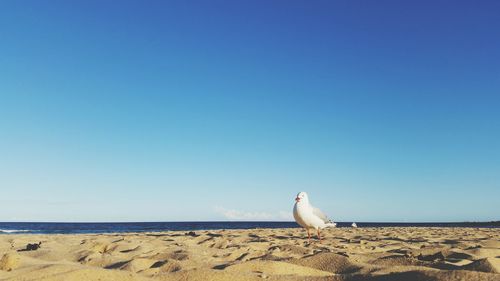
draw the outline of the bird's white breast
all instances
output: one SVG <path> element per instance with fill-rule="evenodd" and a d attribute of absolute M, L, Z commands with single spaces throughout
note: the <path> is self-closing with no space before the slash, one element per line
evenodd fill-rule
<path fill-rule="evenodd" d="M 314 215 L 312 207 L 308 204 L 302 204 L 299 202 L 294 205 L 294 210 L 293 214 L 295 219 L 298 224 L 305 228 L 324 228 L 325 224 L 320 218 L 315 215 Z"/>

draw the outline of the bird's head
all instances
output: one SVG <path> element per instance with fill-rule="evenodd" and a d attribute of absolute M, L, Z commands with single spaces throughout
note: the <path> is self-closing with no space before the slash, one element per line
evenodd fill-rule
<path fill-rule="evenodd" d="M 295 199 L 296 203 L 303 202 L 308 202 L 308 196 L 306 192 L 299 192 L 296 197 Z"/>

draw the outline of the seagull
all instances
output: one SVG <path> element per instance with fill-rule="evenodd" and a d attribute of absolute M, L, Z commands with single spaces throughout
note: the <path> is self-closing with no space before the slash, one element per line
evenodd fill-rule
<path fill-rule="evenodd" d="M 354 228 L 357 228 L 357 225 L 354 221 L 351 226 Z"/>
<path fill-rule="evenodd" d="M 293 209 L 293 214 L 295 219 L 298 224 L 307 230 L 308 237 L 308 241 L 310 241 L 310 229 L 316 229 L 317 231 L 318 238 L 321 242 L 320 229 L 328 227 L 335 227 L 336 223 L 332 222 L 322 211 L 317 208 L 312 206 L 309 202 L 308 196 L 306 192 L 299 192 L 295 199 L 296 202 Z"/>

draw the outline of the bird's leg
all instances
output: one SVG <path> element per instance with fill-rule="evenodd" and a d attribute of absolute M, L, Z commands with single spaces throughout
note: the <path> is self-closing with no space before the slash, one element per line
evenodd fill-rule
<path fill-rule="evenodd" d="M 310 239 L 311 237 L 309 228 L 305 229 L 307 230 L 308 240 L 309 244 L 310 243 Z"/>
<path fill-rule="evenodd" d="M 321 244 L 321 242 L 320 230 L 318 227 L 317 231 L 318 239 Z"/>

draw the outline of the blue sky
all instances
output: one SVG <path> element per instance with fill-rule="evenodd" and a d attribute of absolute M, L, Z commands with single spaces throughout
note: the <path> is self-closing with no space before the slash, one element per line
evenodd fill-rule
<path fill-rule="evenodd" d="M 296 192 L 307 191 L 312 202 L 338 221 L 454 221 L 499 219 L 500 209 L 500 22 L 498 1 L 249 1 L 220 1 L 8 1 L 0 2 L 0 221 L 172 221 L 195 220 L 289 220 Z"/>

